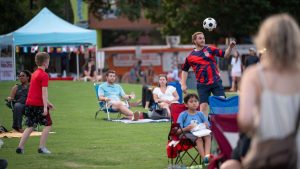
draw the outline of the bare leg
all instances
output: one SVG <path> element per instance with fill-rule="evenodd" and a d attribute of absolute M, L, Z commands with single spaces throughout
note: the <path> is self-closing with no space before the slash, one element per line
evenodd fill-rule
<path fill-rule="evenodd" d="M 242 169 L 242 166 L 240 161 L 232 159 L 226 161 L 221 165 L 220 169 Z"/>
<path fill-rule="evenodd" d="M 29 127 L 24 130 L 26 131 L 24 131 L 21 139 L 18 146 L 19 148 L 23 149 L 25 144 L 28 139 L 30 135 L 33 130 L 33 127 Z"/>
<path fill-rule="evenodd" d="M 209 136 L 205 136 L 204 139 L 205 151 L 205 155 L 210 154 L 211 143 L 211 139 L 210 134 Z"/>
<path fill-rule="evenodd" d="M 149 109 L 150 102 L 148 101 L 145 102 L 145 107 L 143 108 L 148 109 Z"/>
<path fill-rule="evenodd" d="M 240 77 L 236 77 L 236 79 L 237 83 L 236 81 L 237 85 L 236 90 L 239 91 L 240 83 Z"/>
<path fill-rule="evenodd" d="M 201 103 L 200 106 L 200 111 L 204 113 L 207 118 L 208 116 L 208 112 L 209 114 L 208 109 L 208 103 Z"/>
<path fill-rule="evenodd" d="M 45 126 L 42 132 L 42 134 L 40 140 L 40 145 L 39 146 L 40 148 L 45 147 L 47 138 L 48 138 L 49 133 L 51 129 L 51 126 Z"/>
<path fill-rule="evenodd" d="M 235 76 L 233 76 L 232 79 L 232 86 L 230 90 L 231 91 L 233 92 L 236 91 L 236 81 L 237 81 Z"/>
<path fill-rule="evenodd" d="M 168 117 L 172 117 L 171 116 L 169 105 L 168 103 L 162 102 L 164 103 L 160 103 L 159 106 L 162 108 L 166 109 L 168 113 Z"/>
<path fill-rule="evenodd" d="M 204 145 L 203 147 L 203 142 L 202 138 L 198 138 L 196 141 L 196 145 L 198 152 L 203 160 L 204 156 L 205 158 Z"/>
<path fill-rule="evenodd" d="M 112 104 L 112 108 L 119 111 L 127 117 L 125 118 L 132 119 L 133 113 L 130 109 L 129 109 L 121 102 L 117 102 Z"/>

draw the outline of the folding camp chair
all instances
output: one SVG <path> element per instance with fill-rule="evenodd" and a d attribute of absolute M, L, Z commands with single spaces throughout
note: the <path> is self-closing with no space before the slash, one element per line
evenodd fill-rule
<path fill-rule="evenodd" d="M 177 81 L 171 81 L 173 82 L 168 82 L 168 85 L 170 85 L 176 88 L 176 90 L 179 96 L 179 100 L 178 101 L 179 103 L 183 103 L 183 93 L 181 88 L 181 84 Z"/>
<path fill-rule="evenodd" d="M 7 106 L 10 110 L 11 108 L 11 110 L 13 114 L 15 110 L 14 109 L 15 100 L 13 100 L 9 101 L 8 99 L 4 99 L 6 107 Z M 21 113 L 23 114 L 22 125 L 23 126 L 27 125 L 24 123 L 26 123 L 26 119 L 25 112 Z M 38 125 L 33 129 L 36 131 L 40 131 L 40 125 Z"/>
<path fill-rule="evenodd" d="M 157 114 L 158 116 L 157 115 L 156 119 L 164 119 L 168 118 L 166 114 L 163 113 L 163 109 L 160 108 L 158 104 L 153 101 L 151 105 L 149 105 L 149 111 L 153 113 L 151 114 Z M 182 103 L 183 98 L 182 100 L 183 95 L 182 92 L 181 85 L 178 81 L 174 81 L 172 82 L 168 82 L 168 85 L 175 87 L 176 90 L 178 94 L 179 98 L 178 102 L 181 103 Z M 159 114 L 161 114 L 161 118 L 159 115 Z M 165 115 L 162 115 L 163 114 Z"/>
<path fill-rule="evenodd" d="M 98 90 L 100 84 L 98 83 L 94 83 L 94 87 L 95 89 L 96 95 L 98 102 L 99 106 L 99 110 L 96 111 L 95 115 L 95 119 L 96 119 L 100 111 L 102 111 L 107 114 L 107 120 L 111 120 L 110 115 L 110 113 L 116 113 L 118 114 L 117 118 L 120 118 L 121 115 L 119 111 L 115 110 L 108 106 L 108 102 L 103 101 L 99 101 Z M 128 101 L 126 100 L 124 101 L 125 103 L 128 108 L 130 107 Z"/>
<path fill-rule="evenodd" d="M 189 157 L 191 161 L 191 163 L 187 166 L 190 166 L 194 164 L 196 165 L 200 165 L 201 163 L 201 158 L 198 152 L 195 144 L 193 143 L 183 135 L 184 136 L 180 138 L 177 134 L 177 129 L 181 129 L 179 123 L 177 123 L 177 120 L 181 112 L 185 111 L 187 109 L 184 104 L 173 103 L 175 104 L 171 104 L 170 108 L 171 112 L 171 124 L 170 131 L 168 136 L 167 155 L 170 160 L 171 158 L 171 162 L 172 166 L 174 165 L 183 164 L 183 158 L 185 157 Z M 195 153 L 191 152 L 191 150 L 195 150 Z"/>
<path fill-rule="evenodd" d="M 217 142 L 218 146 L 218 151 L 214 157 L 210 162 L 208 168 L 211 169 L 219 168 L 219 164 L 230 158 L 233 148 L 236 146 L 239 136 L 237 121 L 238 101 L 239 97 L 235 96 L 227 98 L 224 98 L 216 96 L 210 96 L 209 99 L 210 114 L 211 128 L 213 136 L 213 140 Z"/>

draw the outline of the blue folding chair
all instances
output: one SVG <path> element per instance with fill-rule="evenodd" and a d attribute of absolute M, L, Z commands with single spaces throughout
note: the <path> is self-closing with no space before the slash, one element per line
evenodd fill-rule
<path fill-rule="evenodd" d="M 96 111 L 95 115 L 95 119 L 96 119 L 100 111 L 102 111 L 107 114 L 107 120 L 111 120 L 110 115 L 110 113 L 118 113 L 117 119 L 118 117 L 119 119 L 121 115 L 119 111 L 115 110 L 108 106 L 108 102 L 103 101 L 99 101 L 98 89 L 100 85 L 99 83 L 94 83 L 94 87 L 95 89 L 96 95 L 98 102 L 99 106 L 99 110 Z M 125 103 L 128 108 L 129 106 L 129 104 L 127 100 L 125 100 Z"/>
<path fill-rule="evenodd" d="M 239 101 L 239 97 L 236 96 L 225 98 L 217 96 L 210 96 L 209 98 L 210 116 L 209 114 L 211 124 L 211 128 L 213 136 L 213 140 L 218 146 L 218 148 L 212 151 L 217 152 L 214 158 L 211 160 L 208 168 L 219 168 L 218 166 L 223 162 L 231 157 L 232 150 L 236 145 L 237 141 L 239 137 L 239 133 L 237 121 L 237 117 Z"/>
<path fill-rule="evenodd" d="M 238 96 L 234 96 L 226 98 L 225 98 L 218 96 L 210 96 L 209 99 L 210 114 L 235 114 L 238 112 L 239 98 Z"/>
<path fill-rule="evenodd" d="M 179 103 L 183 103 L 183 93 L 181 87 L 181 83 L 180 85 L 179 81 L 171 81 L 173 82 L 168 82 L 168 85 L 170 85 L 176 88 L 176 90 L 179 96 L 179 100 L 178 101 Z"/>

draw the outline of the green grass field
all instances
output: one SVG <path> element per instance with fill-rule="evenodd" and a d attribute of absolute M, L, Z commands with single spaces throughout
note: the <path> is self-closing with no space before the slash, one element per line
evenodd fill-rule
<path fill-rule="evenodd" d="M 168 167 L 168 161 L 165 150 L 170 123 L 127 124 L 104 121 L 106 114 L 101 113 L 95 121 L 94 116 L 95 112 L 98 108 L 94 88 L 92 83 L 51 81 L 49 88 L 49 100 L 55 105 L 55 110 L 51 112 L 53 123 L 52 131 L 56 133 L 50 135 L 47 142 L 47 147 L 53 153 L 50 155 L 42 155 L 37 153 L 39 141 L 39 137 L 30 137 L 25 146 L 25 154 L 19 155 L 14 152 L 19 142 L 19 138 L 3 138 L 4 144 L 0 150 L 0 158 L 8 159 L 9 169 L 51 169 L 74 168 L 80 168 L 87 169 L 91 168 L 116 169 L 160 169 Z M 0 123 L 11 130 L 12 118 L 11 110 L 6 107 L 3 100 L 9 95 L 11 86 L 16 82 L 0 82 L 0 100 L 4 103 L 0 105 Z M 130 93 L 132 91 L 136 93 L 136 97 L 135 101 L 141 99 L 141 85 L 129 84 L 122 84 L 126 93 Z M 143 110 L 142 107 L 134 107 L 133 110 Z"/>

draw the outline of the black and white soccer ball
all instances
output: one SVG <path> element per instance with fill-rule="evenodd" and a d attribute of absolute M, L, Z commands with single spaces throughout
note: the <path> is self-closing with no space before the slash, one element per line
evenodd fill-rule
<path fill-rule="evenodd" d="M 203 21 L 203 28 L 208 31 L 210 31 L 214 30 L 217 26 L 217 22 L 215 21 L 216 20 L 210 17 L 209 17 L 207 18 Z"/>

